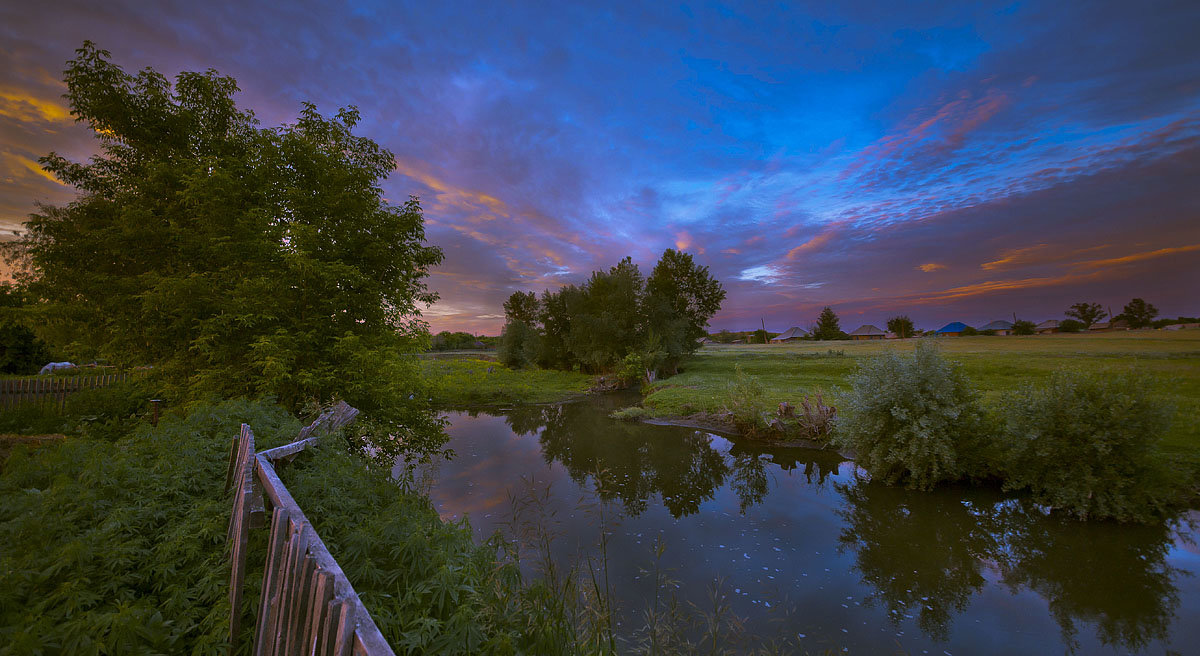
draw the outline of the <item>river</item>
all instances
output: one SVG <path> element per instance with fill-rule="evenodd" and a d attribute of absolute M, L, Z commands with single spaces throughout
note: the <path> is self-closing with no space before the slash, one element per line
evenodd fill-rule
<path fill-rule="evenodd" d="M 653 595 L 655 563 L 683 608 L 708 605 L 714 582 L 734 613 L 744 619 L 742 640 L 775 641 L 812 652 L 941 654 L 1200 653 L 1200 550 L 1196 545 L 1195 513 L 1163 526 L 1082 523 L 1050 517 L 1024 501 L 987 488 L 951 487 L 925 493 L 874 485 L 857 475 L 855 465 L 830 452 L 749 444 L 696 429 L 613 421 L 606 414 L 631 399 L 609 395 L 558 405 L 448 413 L 450 442 L 456 456 L 425 471 L 434 505 L 447 521 L 467 517 L 480 540 L 495 532 L 552 535 L 550 556 L 561 568 L 581 561 L 581 552 L 597 557 L 601 525 L 609 534 L 603 557 L 620 610 L 618 633 L 632 640 Z"/>

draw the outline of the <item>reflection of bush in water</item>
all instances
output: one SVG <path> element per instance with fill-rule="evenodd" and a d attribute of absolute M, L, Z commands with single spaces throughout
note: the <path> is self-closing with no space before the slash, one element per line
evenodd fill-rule
<path fill-rule="evenodd" d="M 907 614 L 916 616 L 921 629 L 935 640 L 946 640 L 950 621 L 955 613 L 965 609 L 971 597 L 983 587 L 982 562 L 997 551 L 997 539 L 992 529 L 965 504 L 952 502 L 941 495 L 907 493 L 896 488 L 866 484 L 834 484 L 847 503 L 839 512 L 846 524 L 840 537 L 843 549 L 852 549 L 856 555 L 855 568 L 874 589 L 873 598 L 883 603 L 895 624 Z"/>
<path fill-rule="evenodd" d="M 771 451 L 734 447 L 728 457 L 714 449 L 707 434 L 689 429 L 651 426 L 609 420 L 605 408 L 592 403 L 572 403 L 552 406 L 524 406 L 505 412 L 506 420 L 514 432 L 525 435 L 539 434 L 543 455 L 548 463 L 557 460 L 564 465 L 575 482 L 583 486 L 590 477 L 600 476 L 599 494 L 605 502 L 620 498 L 627 512 L 634 516 L 646 510 L 651 494 L 659 493 L 667 510 L 676 518 L 696 513 L 702 503 L 713 498 L 717 489 L 728 481 L 738 497 L 742 511 L 763 501 L 769 490 L 766 466 L 772 462 L 788 470 L 803 460 L 806 474 L 812 480 L 814 469 L 810 454 L 816 454 L 816 473 L 820 482 L 836 469 L 840 459 L 835 455 L 799 449 Z M 808 461 L 795 453 L 810 453 Z"/>
<path fill-rule="evenodd" d="M 895 488 L 865 484 L 835 485 L 847 503 L 840 512 L 846 524 L 840 537 L 843 548 L 856 552 L 855 568 L 874 590 L 873 597 L 883 603 L 895 623 L 907 614 L 917 616 L 920 628 L 935 640 L 946 640 L 954 614 L 964 611 L 972 596 L 984 587 L 983 564 L 993 562 L 1012 591 L 1026 586 L 1044 597 L 1063 632 L 1064 642 L 1072 649 L 1077 646 L 1077 622 L 1096 623 L 1098 637 L 1104 644 L 1137 650 L 1156 640 L 1165 639 L 1179 601 L 1173 578 L 1182 573 L 1165 562 L 1175 531 L 1167 526 L 1134 526 L 1075 522 L 1047 516 L 1015 498 L 1006 500 L 988 490 L 956 488 L 939 493 L 914 494 Z"/>
<path fill-rule="evenodd" d="M 1185 573 L 1169 565 L 1166 560 L 1176 530 L 1166 525 L 1130 526 L 1103 523 L 1083 523 L 1007 508 L 1003 512 L 1018 514 L 1014 522 L 1006 518 L 1001 522 L 1017 527 L 1010 534 L 1003 582 L 1014 589 L 1024 585 L 1047 598 L 1051 612 L 1062 629 L 1064 641 L 1073 648 L 1077 647 L 1076 623 L 1085 622 L 1097 624 L 1097 636 L 1103 643 L 1135 651 L 1168 637 L 1169 627 L 1179 603 L 1179 593 L 1172 579 Z"/>

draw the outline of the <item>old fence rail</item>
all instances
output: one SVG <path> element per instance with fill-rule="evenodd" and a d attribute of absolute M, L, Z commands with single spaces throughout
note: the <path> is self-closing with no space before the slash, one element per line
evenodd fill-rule
<path fill-rule="evenodd" d="M 133 374 L 127 373 L 62 376 L 34 376 L 17 379 L 0 379 L 0 409 L 9 409 L 20 404 L 33 403 L 52 406 L 61 411 L 69 394 L 85 389 L 102 387 L 129 380 Z"/>
<path fill-rule="evenodd" d="M 231 608 L 230 639 L 233 650 L 237 648 L 246 566 L 246 552 L 250 530 L 263 528 L 269 511 L 269 540 L 262 584 L 262 599 L 255 625 L 253 654 L 295 654 L 395 656 L 340 567 L 277 474 L 274 464 L 289 461 L 323 436 L 353 421 L 359 412 L 342 401 L 303 430 L 295 443 L 256 453 L 251 428 L 243 424 L 231 447 L 225 488 L 234 490 L 228 537 L 231 565 L 230 596 Z"/>

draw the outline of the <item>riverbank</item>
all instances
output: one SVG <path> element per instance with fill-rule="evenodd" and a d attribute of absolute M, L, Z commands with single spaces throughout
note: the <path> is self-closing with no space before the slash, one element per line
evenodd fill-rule
<path fill-rule="evenodd" d="M 1094 334 L 1069 334 L 1020 337 L 961 337 L 938 340 L 946 356 L 961 363 L 973 386 L 982 393 L 985 404 L 994 405 L 1005 393 L 1047 380 L 1056 371 L 1066 369 L 1097 377 L 1135 369 L 1148 375 L 1160 388 L 1156 391 L 1174 406 L 1176 413 L 1171 428 L 1162 441 L 1164 450 L 1193 470 L 1200 470 L 1200 331 L 1136 331 Z M 847 380 L 862 359 L 893 349 L 910 353 L 917 340 L 911 340 L 802 342 L 776 346 L 754 345 L 709 345 L 702 348 L 677 375 L 648 385 L 634 418 L 691 425 L 701 423 L 727 432 L 733 425 L 720 422 L 729 400 L 728 387 L 738 368 L 759 382 L 763 393 L 748 401 L 763 413 L 774 413 L 782 401 L 797 405 L 804 395 L 822 391 L 827 402 L 837 407 L 849 386 Z"/>
<path fill-rule="evenodd" d="M 468 405 L 487 405 L 549 403 L 568 400 L 585 394 L 598 385 L 598 377 L 574 372 L 540 369 L 511 369 L 493 360 L 484 360 L 472 354 L 458 357 L 445 356 L 422 359 L 420 364 L 434 403 L 440 407 L 460 407 Z"/>

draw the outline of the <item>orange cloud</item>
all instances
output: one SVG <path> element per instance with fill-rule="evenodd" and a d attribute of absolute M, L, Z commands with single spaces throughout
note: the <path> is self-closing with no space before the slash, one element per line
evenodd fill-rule
<path fill-rule="evenodd" d="M 67 186 L 51 174 L 43 169 L 41 165 L 31 159 L 14 153 L 5 153 L 4 158 L 9 164 L 8 169 L 11 174 L 17 174 L 23 171 L 27 171 L 35 175 L 52 182 L 58 185 Z"/>
<path fill-rule="evenodd" d="M 801 244 L 789 250 L 785 257 L 789 260 L 793 260 L 805 253 L 818 250 L 832 240 L 835 235 L 839 232 L 846 221 L 838 221 L 830 224 L 822 231 L 813 237 Z"/>
<path fill-rule="evenodd" d="M 12 119 L 23 122 L 65 122 L 72 119 L 68 108 L 52 100 L 37 97 L 25 91 L 11 87 L 1 87 L 0 92 L 0 115 Z"/>
<path fill-rule="evenodd" d="M 491 215 L 477 215 L 484 220 L 491 220 L 498 216 L 511 217 L 511 212 L 506 203 L 495 197 L 485 193 L 452 185 L 424 171 L 409 163 L 397 160 L 396 170 L 407 177 L 414 179 L 434 191 L 438 201 L 461 209 L 477 209 L 481 207 L 487 210 Z"/>
<path fill-rule="evenodd" d="M 938 270 L 947 269 L 946 265 L 938 263 L 927 263 L 917 266 L 916 268 L 924 272 L 930 273 Z"/>
<path fill-rule="evenodd" d="M 1175 254 L 1200 251 L 1200 244 L 1194 244 L 1185 246 L 1164 248 L 1152 251 L 1137 253 L 1120 257 L 1080 262 L 1075 264 L 1076 267 L 1089 268 L 1099 268 L 1127 264 Z"/>
<path fill-rule="evenodd" d="M 983 263 L 980 267 L 985 270 L 996 270 L 1031 264 L 1038 262 L 1037 256 L 1047 249 L 1048 245 L 1044 243 L 1029 247 L 1007 250 L 1001 253 L 1000 259 Z"/>

